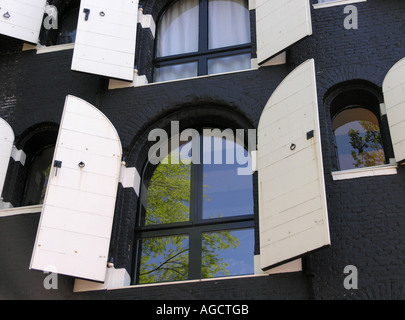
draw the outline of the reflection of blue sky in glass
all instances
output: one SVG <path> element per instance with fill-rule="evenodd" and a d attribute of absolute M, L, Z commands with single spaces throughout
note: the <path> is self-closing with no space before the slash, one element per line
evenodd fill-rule
<path fill-rule="evenodd" d="M 254 263 L 253 259 L 254 255 L 254 229 L 242 229 L 244 230 L 222 231 L 217 232 L 229 233 L 239 241 L 239 245 L 235 247 L 231 246 L 230 248 L 224 249 L 219 249 L 215 250 L 215 254 L 227 265 L 220 274 L 216 275 L 216 277 L 254 274 Z M 206 260 L 203 253 L 202 261 L 203 267 L 207 262 L 207 258 Z M 205 244 L 203 240 L 203 247 Z"/>
<path fill-rule="evenodd" d="M 206 164 L 209 154 L 204 153 L 203 180 L 203 192 L 204 196 L 203 207 L 203 219 L 234 216 L 249 214 L 253 214 L 253 188 L 252 175 L 238 175 L 238 168 L 244 167 L 248 164 L 243 165 L 239 164 L 234 154 L 243 154 L 245 159 L 249 157 L 248 153 L 241 145 L 223 139 L 222 144 L 223 148 L 222 151 L 214 147 L 214 143 L 211 143 L 211 164 Z M 218 157 L 218 152 L 222 153 L 222 164 L 214 164 L 214 152 Z M 212 140 L 217 139 L 221 138 L 212 138 Z M 207 136 L 203 139 L 209 139 Z"/>

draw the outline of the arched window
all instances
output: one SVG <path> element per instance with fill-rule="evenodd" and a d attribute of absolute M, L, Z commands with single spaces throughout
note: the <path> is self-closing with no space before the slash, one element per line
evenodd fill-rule
<path fill-rule="evenodd" d="M 237 174 L 241 157 L 248 159 L 249 155 L 245 148 L 229 137 L 221 137 L 202 134 L 170 151 L 158 164 L 147 163 L 142 178 L 141 205 L 137 222 L 134 282 L 137 284 L 249 274 L 254 272 L 253 258 L 254 252 L 253 184 L 251 175 Z"/>
<path fill-rule="evenodd" d="M 352 106 L 346 108 L 337 114 L 333 121 L 333 127 L 340 170 L 367 167 L 385 164 L 385 156 L 378 118 L 373 112 L 361 106 Z"/>
<path fill-rule="evenodd" d="M 75 42 L 77 27 L 79 11 L 79 7 L 70 11 L 63 17 L 60 28 L 58 33 L 57 44 L 64 44 L 73 43 Z"/>
<path fill-rule="evenodd" d="M 24 160 L 20 160 L 11 161 L 9 167 L 3 193 L 3 201 L 8 202 L 15 207 L 43 204 L 45 193 L 47 187 L 58 131 L 58 125 L 51 123 L 43 123 L 29 128 L 20 135 L 16 140 L 15 148 L 24 155 Z"/>
<path fill-rule="evenodd" d="M 335 142 L 336 160 L 337 170 L 343 170 L 375 166 L 389 163 L 389 159 L 392 158 L 392 149 L 387 119 L 383 107 L 383 100 L 380 88 L 367 81 L 355 80 L 335 85 L 329 90 L 325 97 L 325 103 L 330 109 L 332 123 Z"/>
<path fill-rule="evenodd" d="M 251 67 L 250 20 L 247 0 L 179 0 L 169 7 L 160 18 L 158 25 L 155 58 L 155 82 L 217 73 L 247 69 Z"/>

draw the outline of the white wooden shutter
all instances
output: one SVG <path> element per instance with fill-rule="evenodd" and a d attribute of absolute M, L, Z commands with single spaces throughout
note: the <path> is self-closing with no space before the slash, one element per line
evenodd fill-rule
<path fill-rule="evenodd" d="M 264 270 L 302 255 L 306 253 L 330 244 L 320 138 L 314 60 L 308 60 L 288 75 L 271 96 L 262 114 L 258 129 L 258 149 L 257 153 L 259 185 L 260 252 L 262 269 Z"/>
<path fill-rule="evenodd" d="M 396 160 L 398 162 L 403 162 L 405 159 L 405 58 L 396 63 L 387 74 L 383 83 L 383 89 L 385 104 L 390 131 L 392 141 Z"/>
<path fill-rule="evenodd" d="M 257 39 L 257 48 L 258 64 L 262 63 L 284 50 L 291 45 L 305 37 L 312 34 L 312 27 L 310 7 L 310 0 L 256 0 L 256 17 Z"/>
<path fill-rule="evenodd" d="M 2 0 L 0 3 L 0 34 L 23 40 L 32 43 L 37 43 L 38 40 L 46 4 L 46 0 Z"/>
<path fill-rule="evenodd" d="M 120 140 L 115 129 L 107 118 L 93 106 L 82 100 L 73 96 L 67 96 L 53 161 L 61 161 L 61 168 L 52 167 L 45 197 L 31 264 L 32 269 L 56 272 L 62 274 L 98 281 L 104 281 L 106 269 L 114 210 L 120 170 L 122 150 Z"/>
<path fill-rule="evenodd" d="M 9 163 L 13 145 L 14 141 L 14 133 L 11 127 L 4 119 L 0 118 L 0 198 L 1 196 Z"/>
<path fill-rule="evenodd" d="M 134 76 L 134 67 L 138 6 L 138 0 L 81 0 L 75 45 L 72 63 L 72 70 L 80 71 L 115 78 L 132 81 Z"/>

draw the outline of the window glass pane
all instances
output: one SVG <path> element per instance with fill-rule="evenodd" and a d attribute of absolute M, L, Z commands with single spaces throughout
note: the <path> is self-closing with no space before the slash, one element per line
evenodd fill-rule
<path fill-rule="evenodd" d="M 226 57 L 217 58 L 208 60 L 208 74 L 214 74 L 234 71 L 250 69 L 251 67 L 251 54 L 243 54 L 241 55 L 234 55 Z"/>
<path fill-rule="evenodd" d="M 158 68 L 155 69 L 155 82 L 169 81 L 172 80 L 194 77 L 198 75 L 198 62 L 192 62 L 190 63 L 180 64 L 167 66 Z"/>
<path fill-rule="evenodd" d="M 202 278 L 208 278 L 226 276 L 254 274 L 254 233 L 253 229 L 245 229 L 243 230 L 222 231 L 202 233 L 202 237 L 203 241 L 202 246 Z"/>
<path fill-rule="evenodd" d="M 212 49 L 243 44 L 250 43 L 250 21 L 247 0 L 209 0 L 209 37 L 209 49 Z"/>
<path fill-rule="evenodd" d="M 198 50 L 198 37 L 199 15 L 199 0 L 182 0 L 177 2 L 169 8 L 162 18 L 158 26 L 157 47 L 156 57 L 161 57 L 184 53 L 197 52 Z"/>
<path fill-rule="evenodd" d="M 186 144 L 174 151 L 161 162 L 155 169 L 150 180 L 144 177 L 143 183 L 145 187 L 143 190 L 142 200 L 144 213 L 142 218 L 141 225 L 148 225 L 174 223 L 188 221 L 190 217 L 191 171 L 191 164 L 184 161 L 171 161 L 174 157 L 179 160 L 181 150 Z M 179 164 L 174 164 L 171 162 L 176 162 Z"/>
<path fill-rule="evenodd" d="M 59 31 L 58 35 L 57 44 L 61 44 L 74 43 L 75 41 L 77 28 L 79 9 L 75 9 L 67 14 L 64 18 L 62 22 L 62 25 Z"/>
<path fill-rule="evenodd" d="M 23 205 L 34 205 L 43 203 L 48 182 L 54 151 L 54 147 L 50 147 L 41 151 L 34 159 L 31 166 L 26 192 L 25 200 Z"/>
<path fill-rule="evenodd" d="M 335 138 L 340 168 L 342 170 L 365 167 L 380 165 L 385 163 L 385 159 L 381 135 L 377 118 L 371 111 L 361 108 L 354 108 L 343 111 L 337 115 L 333 122 L 335 133 Z"/>
<path fill-rule="evenodd" d="M 139 241 L 139 245 L 142 253 L 141 255 L 138 274 L 138 281 L 140 284 L 182 280 L 187 280 L 189 271 L 189 241 L 188 236 L 182 235 L 175 235 L 177 236 L 160 237 L 146 238 Z"/>
<path fill-rule="evenodd" d="M 227 217 L 242 215 L 253 214 L 253 191 L 252 174 L 242 174 L 239 169 L 249 167 L 247 171 L 251 172 L 251 161 L 249 153 L 240 145 L 229 139 L 224 139 L 220 137 L 213 137 L 205 136 L 203 141 L 203 204 L 202 215 L 204 219 Z"/>

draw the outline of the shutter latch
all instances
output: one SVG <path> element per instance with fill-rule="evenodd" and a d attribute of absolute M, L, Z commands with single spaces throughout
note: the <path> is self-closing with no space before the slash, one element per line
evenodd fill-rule
<path fill-rule="evenodd" d="M 83 11 L 85 14 L 85 21 L 88 21 L 89 16 L 90 12 L 90 9 L 86 8 L 85 7 Z"/>
<path fill-rule="evenodd" d="M 55 176 L 57 176 L 57 173 L 59 167 L 60 169 L 62 165 L 62 161 L 56 160 L 54 160 L 54 162 L 53 166 L 56 167 Z"/>

